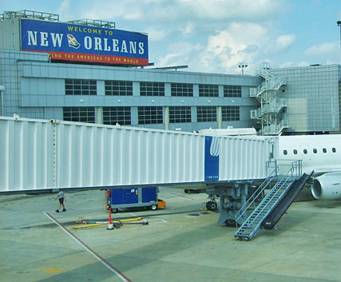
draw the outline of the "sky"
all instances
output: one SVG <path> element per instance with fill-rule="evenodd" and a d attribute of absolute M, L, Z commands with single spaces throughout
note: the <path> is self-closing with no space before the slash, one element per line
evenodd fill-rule
<path fill-rule="evenodd" d="M 258 68 L 265 64 L 271 67 L 305 66 L 312 64 L 332 64 L 341 63 L 340 30 L 335 21 L 341 20 L 341 0 L 95 0 L 85 0 L 81 1 L 71 0 L 0 0 L 0 12 L 6 11 L 31 10 L 58 13 L 61 21 L 80 19 L 97 19 L 114 21 L 118 29 L 149 33 L 149 61 L 154 63 L 158 67 L 181 65 L 188 65 L 190 71 L 225 73 L 240 73 L 239 64 L 247 64 L 246 74 L 255 74 Z"/>

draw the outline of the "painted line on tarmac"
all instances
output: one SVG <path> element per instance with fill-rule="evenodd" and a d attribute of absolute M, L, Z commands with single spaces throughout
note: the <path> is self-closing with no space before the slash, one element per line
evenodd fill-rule
<path fill-rule="evenodd" d="M 121 272 L 113 266 L 106 260 L 98 254 L 93 250 L 79 238 L 69 230 L 65 227 L 56 219 L 50 214 L 51 213 L 46 212 L 44 214 L 53 222 L 63 230 L 67 235 L 73 239 L 80 245 L 89 253 L 92 255 L 107 268 L 121 279 L 122 281 L 126 282 L 130 282 L 132 281 Z"/>

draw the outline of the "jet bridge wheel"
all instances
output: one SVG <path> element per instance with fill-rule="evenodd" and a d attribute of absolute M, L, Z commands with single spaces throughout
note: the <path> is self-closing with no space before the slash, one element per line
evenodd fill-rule
<path fill-rule="evenodd" d="M 206 202 L 206 206 L 207 210 L 216 211 L 218 207 L 217 202 L 215 201 L 209 200 L 211 201 Z"/>

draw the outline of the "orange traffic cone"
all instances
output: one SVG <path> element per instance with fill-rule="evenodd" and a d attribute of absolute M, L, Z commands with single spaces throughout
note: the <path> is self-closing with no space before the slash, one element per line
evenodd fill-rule
<path fill-rule="evenodd" d="M 107 230 L 113 230 L 112 214 L 111 209 L 109 209 L 109 210 L 108 221 Z"/>

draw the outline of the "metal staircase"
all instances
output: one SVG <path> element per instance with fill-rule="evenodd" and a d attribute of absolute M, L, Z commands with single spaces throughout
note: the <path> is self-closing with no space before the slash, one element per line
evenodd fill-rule
<path fill-rule="evenodd" d="M 248 200 L 237 215 L 236 218 L 236 222 L 240 225 L 239 229 L 235 233 L 235 237 L 242 240 L 250 240 L 256 236 L 261 227 L 262 223 L 290 189 L 293 182 L 302 175 L 302 169 L 301 171 L 302 164 L 300 160 L 290 162 L 291 166 L 285 175 L 277 176 L 278 168 L 277 163 L 275 170 L 272 175 L 265 180 Z M 251 213 L 249 213 L 250 209 L 259 201 L 261 202 L 255 207 Z M 271 190 L 264 196 L 265 190 L 272 186 Z"/>
<path fill-rule="evenodd" d="M 263 135 L 277 135 L 281 133 L 284 129 L 288 128 L 287 122 L 285 120 L 286 115 L 285 112 L 287 108 L 287 100 L 283 96 L 286 86 L 286 81 L 280 77 L 273 74 L 269 68 L 263 68 L 258 71 L 260 76 L 265 80 L 255 89 L 250 90 L 250 97 L 256 98 L 259 104 L 258 108 L 250 111 L 250 118 L 254 120 L 259 123 L 261 128 L 260 133 Z"/>
<path fill-rule="evenodd" d="M 277 175 L 276 170 L 273 170 L 269 176 L 269 177 L 264 180 L 261 184 L 242 206 L 235 216 L 235 220 L 238 227 L 239 226 L 243 224 L 250 214 L 251 211 L 253 211 L 264 196 L 265 189 L 266 189 L 270 188 L 272 183 L 274 182 L 277 177 Z"/>

